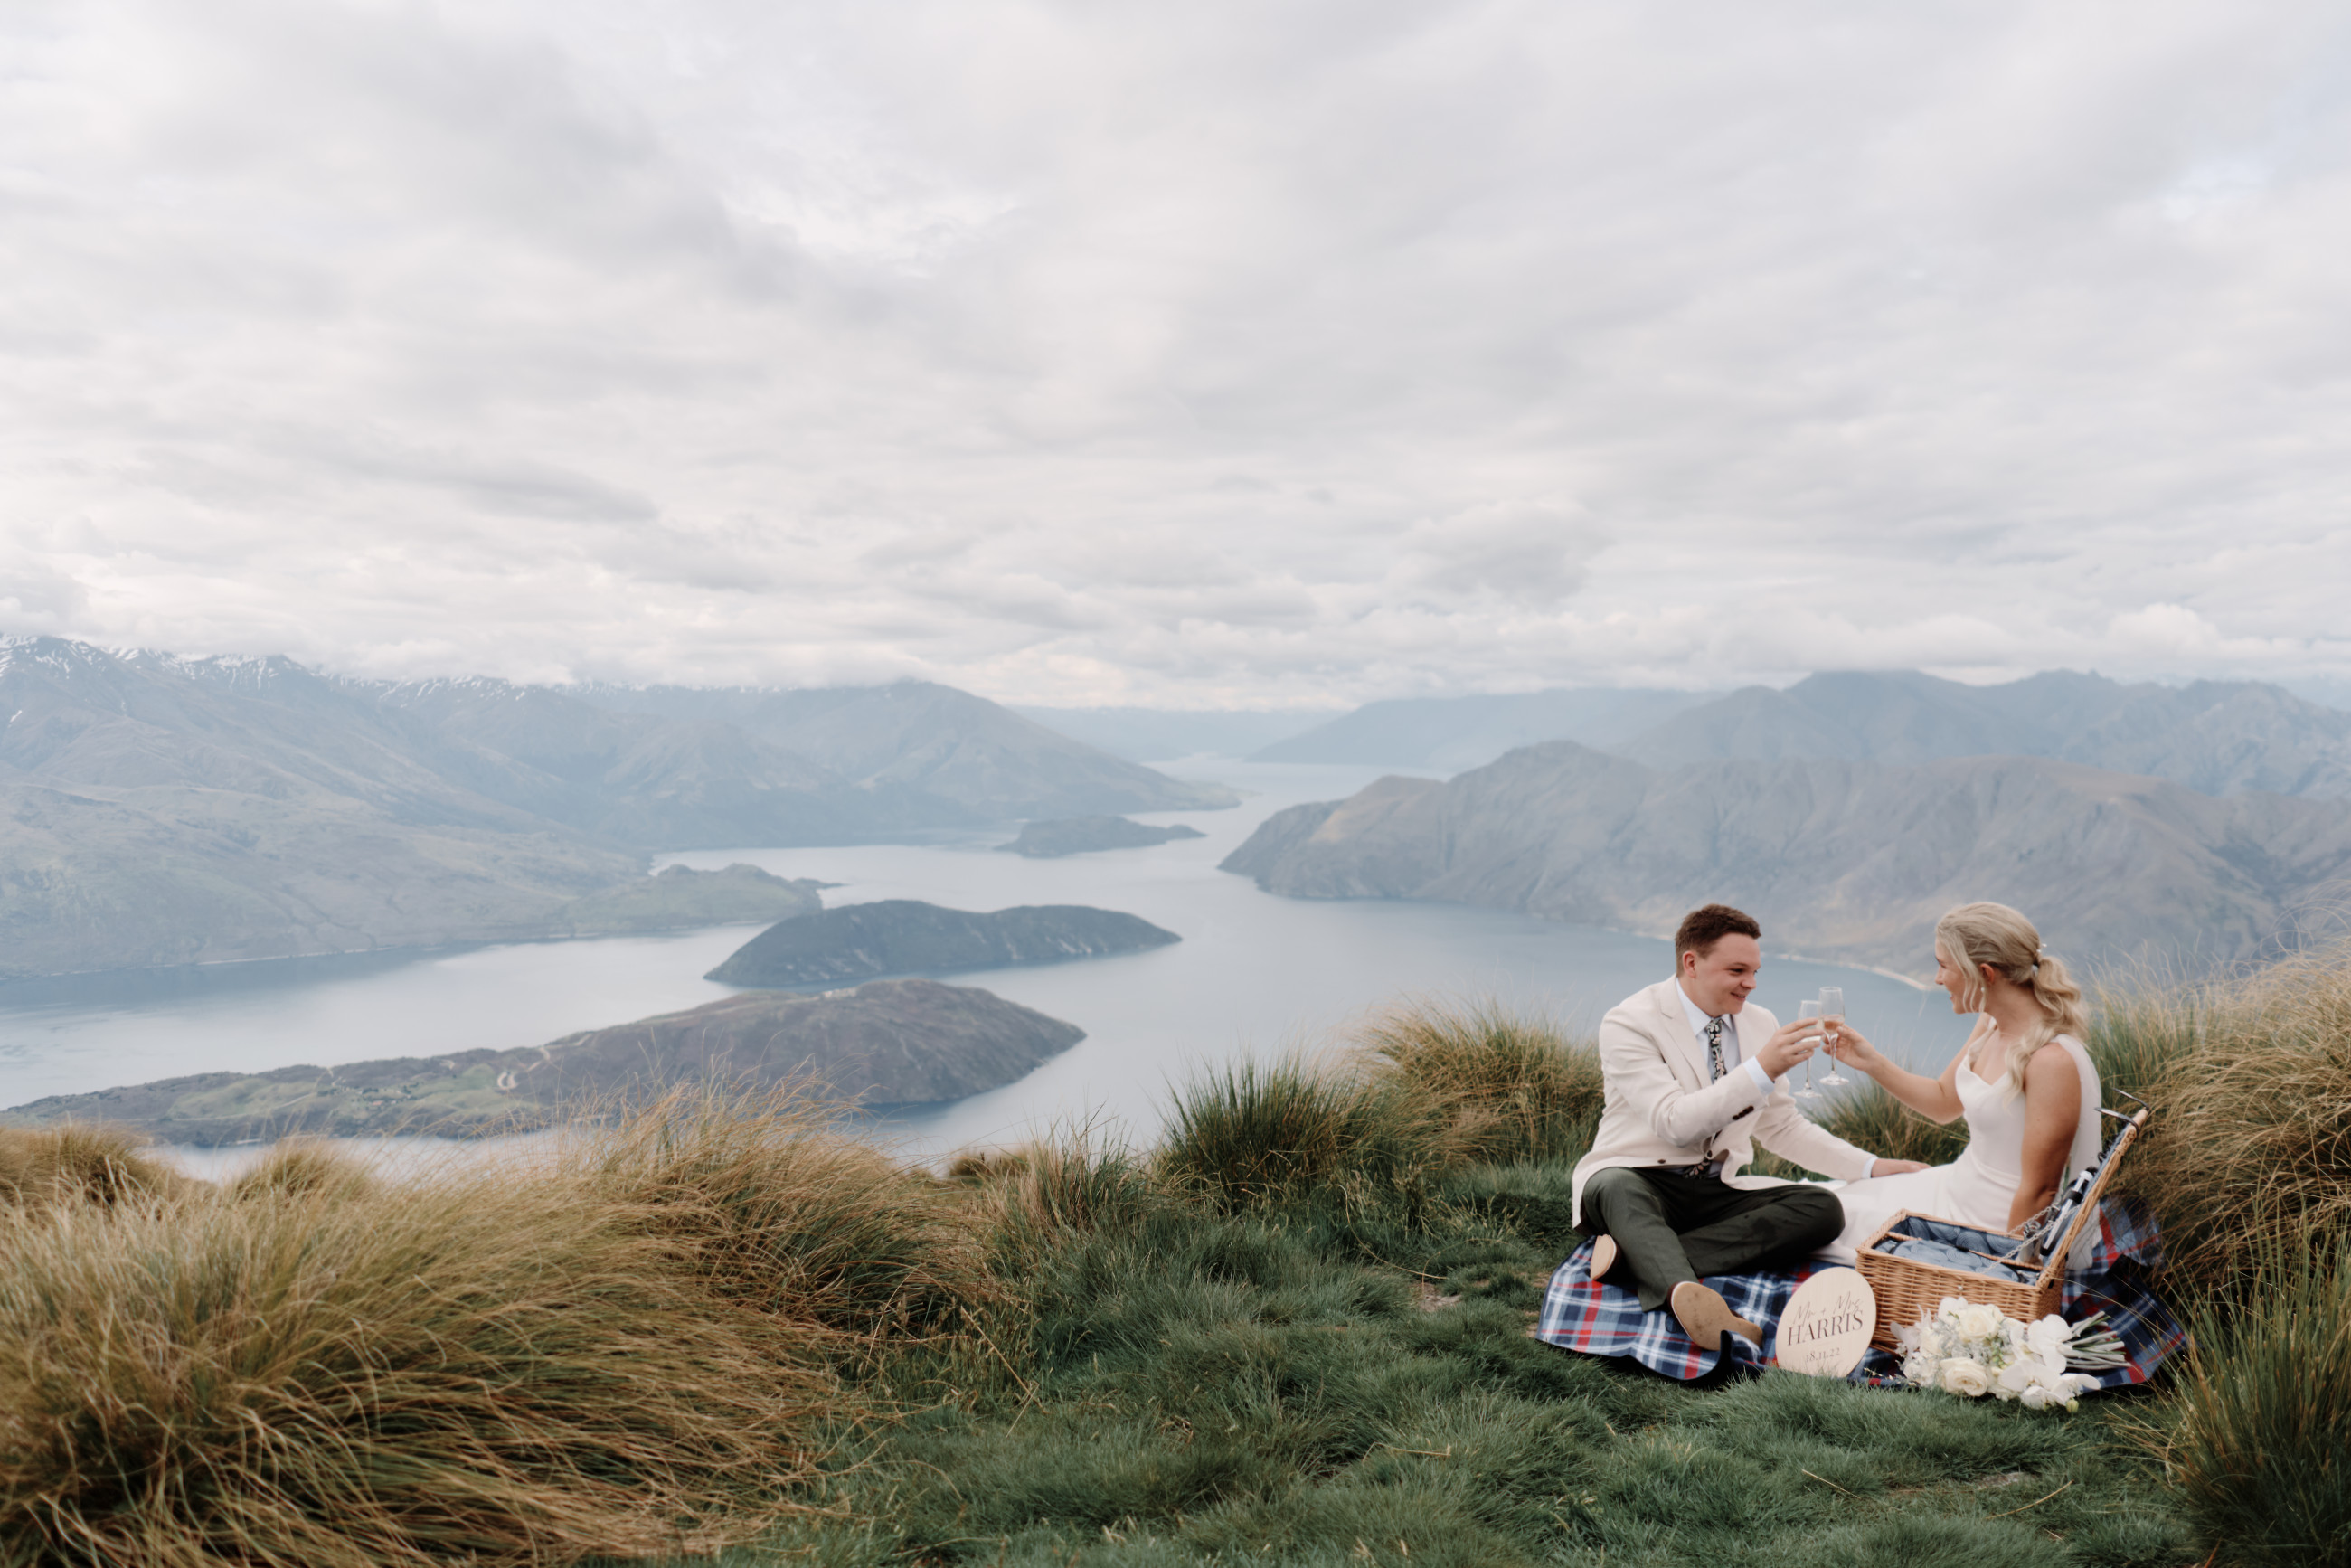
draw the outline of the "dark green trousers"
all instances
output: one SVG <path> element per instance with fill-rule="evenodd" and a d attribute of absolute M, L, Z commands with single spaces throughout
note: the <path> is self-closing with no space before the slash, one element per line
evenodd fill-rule
<path fill-rule="evenodd" d="M 1656 1311 L 1680 1282 L 1795 1262 L 1836 1238 L 1844 1227 L 1843 1207 L 1834 1194 L 1819 1186 L 1798 1185 L 1750 1191 L 1729 1186 L 1718 1178 L 1636 1167 L 1618 1167 L 1596 1172 L 1586 1184 L 1582 1197 L 1583 1229 L 1614 1237 L 1622 1253 L 1611 1281 L 1625 1283 L 1616 1271 L 1630 1270 L 1644 1311 Z"/>

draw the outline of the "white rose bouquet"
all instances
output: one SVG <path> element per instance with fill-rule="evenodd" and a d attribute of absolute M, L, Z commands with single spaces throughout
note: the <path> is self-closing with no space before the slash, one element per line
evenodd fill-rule
<path fill-rule="evenodd" d="M 1989 1306 L 1949 1296 L 1916 1327 L 1896 1329 L 1903 1350 L 1902 1373 L 1910 1383 L 1967 1398 L 1991 1395 L 2002 1401 L 2015 1400 L 2030 1409 L 2077 1408 L 2079 1394 L 2093 1385 L 2096 1379 L 2070 1366 L 2115 1364 L 2120 1350 L 2111 1331 L 2096 1332 L 2100 1317 L 2072 1326 L 2053 1313 L 2028 1325 Z"/>

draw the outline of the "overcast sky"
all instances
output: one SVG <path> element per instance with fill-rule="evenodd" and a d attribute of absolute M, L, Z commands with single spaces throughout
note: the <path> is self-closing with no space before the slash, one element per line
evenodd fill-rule
<path fill-rule="evenodd" d="M 0 36 L 0 628 L 192 652 L 277 652 L 356 674 L 790 683 L 925 674 L 1015 702 L 1277 706 L 1548 685 L 1782 683 L 1815 668 L 1919 666 L 1977 681 L 2062 665 L 2134 676 L 2351 680 L 2351 11 L 2335 3 L 1577 3 L 467 0 L 463 4 L 13 2 Z"/>

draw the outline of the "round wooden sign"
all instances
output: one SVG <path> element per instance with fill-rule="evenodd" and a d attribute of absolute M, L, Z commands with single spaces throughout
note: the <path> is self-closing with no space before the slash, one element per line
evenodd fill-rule
<path fill-rule="evenodd" d="M 1778 1363 L 1784 1369 L 1813 1375 L 1843 1378 L 1859 1364 L 1867 1348 L 1876 1318 L 1875 1293 L 1866 1280 L 1853 1268 L 1832 1268 L 1813 1275 L 1794 1291 L 1777 1324 L 1775 1351 Z"/>

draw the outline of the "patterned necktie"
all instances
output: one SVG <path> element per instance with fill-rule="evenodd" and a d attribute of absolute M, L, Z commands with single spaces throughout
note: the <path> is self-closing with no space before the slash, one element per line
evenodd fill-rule
<path fill-rule="evenodd" d="M 1721 1046 L 1721 1038 L 1727 1024 L 1727 1018 L 1716 1017 L 1709 1019 L 1705 1031 L 1705 1036 L 1708 1049 L 1712 1079 L 1719 1080 L 1725 1075 L 1726 1066 Z"/>

